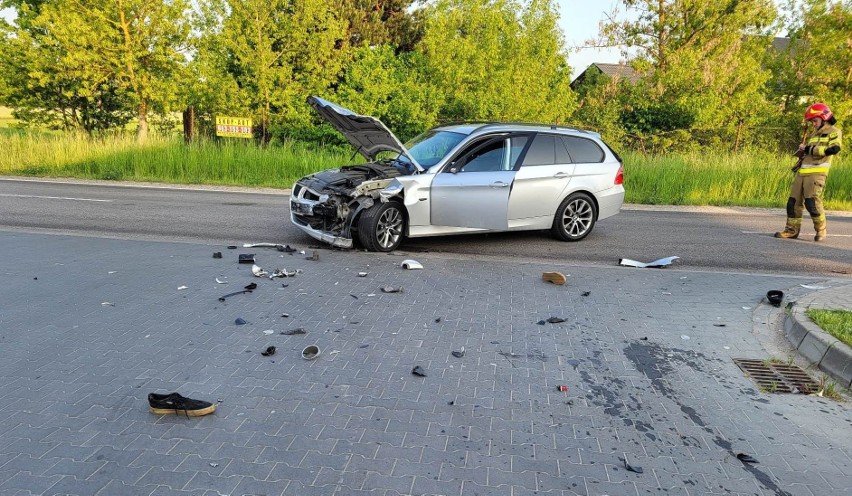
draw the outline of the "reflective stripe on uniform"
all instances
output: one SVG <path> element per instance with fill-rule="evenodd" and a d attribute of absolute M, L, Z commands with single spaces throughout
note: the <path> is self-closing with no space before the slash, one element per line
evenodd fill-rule
<path fill-rule="evenodd" d="M 805 168 L 803 167 L 799 169 L 799 173 L 802 174 L 827 173 L 826 174 L 829 172 L 830 167 L 819 167 Z"/>

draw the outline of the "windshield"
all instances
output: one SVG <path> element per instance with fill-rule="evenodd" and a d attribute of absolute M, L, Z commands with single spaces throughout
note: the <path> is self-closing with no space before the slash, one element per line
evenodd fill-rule
<path fill-rule="evenodd" d="M 466 135 L 461 133 L 437 130 L 430 130 L 416 137 L 407 143 L 405 145 L 409 152 L 420 165 L 424 168 L 428 168 L 436 164 L 442 159 L 457 145 L 464 139 Z M 396 158 L 401 162 L 410 163 L 410 160 L 405 155 L 400 155 Z"/>

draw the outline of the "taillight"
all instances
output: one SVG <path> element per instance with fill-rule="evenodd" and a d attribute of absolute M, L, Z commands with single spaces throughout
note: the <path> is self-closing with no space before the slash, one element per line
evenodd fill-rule
<path fill-rule="evenodd" d="M 622 185 L 623 183 L 624 178 L 623 167 L 621 164 L 617 172 L 614 183 L 616 185 Z"/>

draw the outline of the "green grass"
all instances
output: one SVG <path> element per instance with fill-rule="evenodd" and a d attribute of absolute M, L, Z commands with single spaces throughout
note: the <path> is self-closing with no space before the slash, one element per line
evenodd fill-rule
<path fill-rule="evenodd" d="M 188 146 L 176 138 L 152 138 L 144 145 L 137 144 L 133 136 L 112 136 L 94 139 L 83 136 L 70 136 L 66 134 L 35 134 L 6 131 L 0 133 L 0 174 L 51 177 L 69 177 L 93 179 L 147 181 L 186 184 L 202 184 L 289 187 L 299 178 L 312 172 L 338 166 L 347 162 L 351 155 L 340 151 L 322 149 L 299 143 L 271 146 L 265 149 L 256 146 L 251 142 L 224 139 L 219 143 L 200 139 Z"/>
<path fill-rule="evenodd" d="M 0 127 L 0 174 L 120 180 L 150 181 L 172 183 L 289 187 L 299 178 L 309 173 L 350 163 L 352 151 L 293 142 L 261 149 L 252 142 L 230 139 L 218 143 L 200 139 L 188 147 L 178 138 L 152 137 L 146 145 L 138 145 L 132 133 L 93 139 L 82 135 L 45 131 L 25 131 Z M 779 156 L 764 152 L 750 153 L 704 153 L 649 156 L 629 152 L 624 154 L 626 202 L 645 204 L 781 207 L 785 205 L 793 175 L 789 170 L 793 161 L 790 156 Z M 844 159 L 842 152 L 831 169 L 824 195 L 826 209 L 852 211 L 852 158 Z"/>
<path fill-rule="evenodd" d="M 852 311 L 836 310 L 808 309 L 806 313 L 808 317 L 825 331 L 844 343 L 852 347 Z"/>
<path fill-rule="evenodd" d="M 6 107 L 0 106 L 0 128 L 7 128 L 12 126 L 16 121 L 12 115 L 12 109 Z"/>
<path fill-rule="evenodd" d="M 665 156 L 648 156 L 629 152 L 624 154 L 626 201 L 630 203 L 648 204 L 783 207 L 789 195 L 789 189 L 794 176 L 790 169 L 796 160 L 789 156 L 780 156 L 766 152 L 732 153 L 706 153 L 676 154 Z M 841 154 L 833 162 L 824 193 L 823 200 L 825 208 L 832 210 L 852 210 L 852 159 L 846 158 Z"/>

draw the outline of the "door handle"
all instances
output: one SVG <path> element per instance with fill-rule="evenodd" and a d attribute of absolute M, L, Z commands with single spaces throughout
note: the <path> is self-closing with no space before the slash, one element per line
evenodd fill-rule
<path fill-rule="evenodd" d="M 501 181 L 498 181 L 491 184 L 490 187 L 495 188 L 505 188 L 509 186 L 509 184 Z"/>
<path fill-rule="evenodd" d="M 569 177 L 569 174 L 565 172 L 559 172 L 553 175 L 554 178 L 561 179 L 568 177 Z"/>

